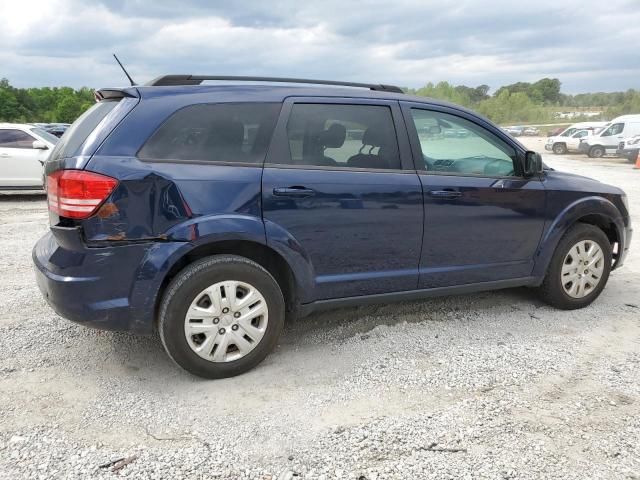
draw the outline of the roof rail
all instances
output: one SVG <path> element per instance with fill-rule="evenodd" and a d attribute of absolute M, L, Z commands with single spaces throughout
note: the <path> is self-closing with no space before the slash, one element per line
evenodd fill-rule
<path fill-rule="evenodd" d="M 294 78 L 270 77 L 248 76 L 221 76 L 199 75 L 164 75 L 157 78 L 146 84 L 148 86 L 169 86 L 192 85 L 198 85 L 205 81 L 209 80 L 220 81 L 220 80 L 239 81 L 286 83 L 313 84 L 322 85 L 344 86 L 366 88 L 372 90 L 400 93 L 404 93 L 401 88 L 392 85 L 378 84 L 371 84 L 325 80 L 317 80 Z"/>

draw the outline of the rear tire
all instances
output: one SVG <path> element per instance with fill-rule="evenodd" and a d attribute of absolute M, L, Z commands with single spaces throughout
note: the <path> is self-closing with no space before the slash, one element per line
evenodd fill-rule
<path fill-rule="evenodd" d="M 591 147 L 587 155 L 591 158 L 600 158 L 604 156 L 606 152 L 604 148 L 605 147 L 597 146 L 593 146 L 595 147 Z"/>
<path fill-rule="evenodd" d="M 590 304 L 599 296 L 606 284 L 609 276 L 612 264 L 612 247 L 607 237 L 602 230 L 592 225 L 578 223 L 568 231 L 560 241 L 553 255 L 544 280 L 539 289 L 539 294 L 543 301 L 559 309 L 568 310 L 582 308 Z M 594 260 L 586 254 L 582 257 L 571 258 L 572 252 L 577 245 L 592 247 L 596 251 L 598 247 L 602 253 L 601 262 L 591 265 L 579 263 L 582 261 L 587 262 Z M 582 290 L 572 291 L 573 283 L 570 279 L 569 275 L 573 276 L 574 264 L 576 272 L 575 282 L 591 282 L 595 282 L 593 275 L 597 274 L 599 278 L 596 284 L 588 286 L 582 283 Z"/>
<path fill-rule="evenodd" d="M 635 164 L 635 163 L 637 160 L 639 152 L 640 151 L 636 150 L 631 153 L 628 154 L 627 159 L 629 163 Z"/>
<path fill-rule="evenodd" d="M 554 153 L 555 154 L 560 155 L 565 154 L 567 153 L 567 149 L 565 144 L 561 143 L 557 143 L 553 145 L 552 149 Z"/>
<path fill-rule="evenodd" d="M 166 352 L 175 363 L 192 374 L 209 379 L 224 378 L 242 374 L 259 364 L 275 347 L 284 325 L 285 315 L 285 302 L 280 287 L 272 275 L 260 265 L 246 258 L 233 255 L 218 255 L 205 258 L 189 265 L 174 278 L 166 289 L 159 311 L 158 324 L 159 334 Z"/>

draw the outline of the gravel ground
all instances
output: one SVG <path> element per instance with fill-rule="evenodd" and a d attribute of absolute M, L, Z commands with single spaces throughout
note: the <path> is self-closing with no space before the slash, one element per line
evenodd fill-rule
<path fill-rule="evenodd" d="M 277 351 L 251 373 L 221 381 L 203 381 L 187 374 L 170 363 L 157 339 L 85 329 L 55 316 L 42 299 L 33 279 L 30 254 L 32 245 L 47 229 L 44 197 L 0 196 L 0 248 L 5 262 L 0 274 L 0 478 L 200 478 L 240 479 L 346 478 L 354 479 L 553 478 L 640 478 L 640 237 L 637 233 L 625 267 L 611 275 L 608 286 L 596 304 L 579 311 L 559 312 L 541 303 L 529 289 L 519 289 L 383 306 L 348 309 L 315 315 L 288 326 Z M 625 188 L 637 226 L 640 222 L 640 174 L 621 159 L 544 156 L 556 168 L 591 176 Z M 527 139 L 541 152 L 544 139 Z"/>

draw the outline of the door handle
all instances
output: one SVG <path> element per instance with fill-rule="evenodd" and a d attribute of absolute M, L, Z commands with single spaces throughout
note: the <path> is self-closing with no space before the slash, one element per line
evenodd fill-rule
<path fill-rule="evenodd" d="M 299 186 L 293 186 L 291 187 L 277 187 L 273 189 L 274 196 L 278 196 L 301 197 L 307 197 L 315 195 L 315 191 L 314 190 Z"/>
<path fill-rule="evenodd" d="M 429 190 L 429 195 L 436 198 L 444 198 L 451 199 L 458 198 L 462 196 L 462 193 L 458 191 L 454 190 L 431 190 L 430 192 Z"/>
<path fill-rule="evenodd" d="M 1 153 L 3 154 L 0 154 L 0 157 L 9 157 L 9 154 L 5 153 Z"/>

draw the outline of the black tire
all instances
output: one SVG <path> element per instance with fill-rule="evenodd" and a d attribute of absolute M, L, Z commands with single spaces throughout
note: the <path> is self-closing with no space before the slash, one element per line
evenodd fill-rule
<path fill-rule="evenodd" d="M 606 284 L 611 270 L 612 260 L 612 247 L 607 237 L 603 231 L 593 225 L 578 223 L 569 230 L 560 241 L 553 255 L 544 280 L 539 289 L 539 293 L 543 301 L 559 309 L 568 310 L 582 308 L 589 305 L 600 295 Z M 574 298 L 568 295 L 564 290 L 561 279 L 561 272 L 564 261 L 570 249 L 581 240 L 589 240 L 597 243 L 600 247 L 604 254 L 604 269 L 599 284 L 587 296 L 580 298 Z"/>
<path fill-rule="evenodd" d="M 605 148 L 601 146 L 595 146 L 591 147 L 587 155 L 591 158 L 600 158 L 604 156 L 606 152 Z"/>
<path fill-rule="evenodd" d="M 565 154 L 567 153 L 567 149 L 565 144 L 563 143 L 555 143 L 552 148 L 554 154 L 560 155 Z"/>
<path fill-rule="evenodd" d="M 636 150 L 628 154 L 627 158 L 628 162 L 634 164 L 637 160 L 639 152 L 640 151 Z"/>
<path fill-rule="evenodd" d="M 159 312 L 158 323 L 159 334 L 166 352 L 175 363 L 189 372 L 200 377 L 211 379 L 231 377 L 244 373 L 259 364 L 275 347 L 284 325 L 285 317 L 285 303 L 281 289 L 272 275 L 260 265 L 246 258 L 233 255 L 218 255 L 205 258 L 190 264 L 170 282 L 163 297 Z M 234 280 L 247 283 L 257 288 L 266 301 L 268 310 L 268 321 L 264 335 L 255 348 L 239 359 L 226 362 L 213 362 L 200 357 L 190 347 L 184 332 L 185 315 L 195 297 L 206 288 L 216 283 L 230 280 Z"/>

